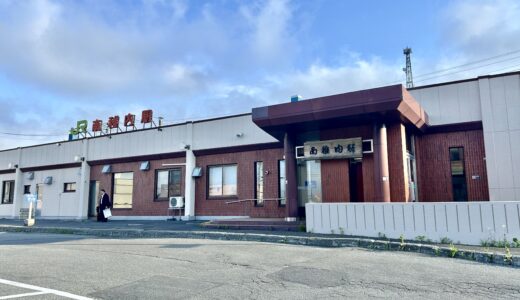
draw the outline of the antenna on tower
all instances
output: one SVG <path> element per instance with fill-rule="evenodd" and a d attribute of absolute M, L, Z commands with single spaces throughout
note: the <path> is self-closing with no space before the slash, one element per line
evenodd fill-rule
<path fill-rule="evenodd" d="M 410 56 L 412 52 L 412 49 L 408 47 L 407 46 L 404 50 L 403 48 L 403 54 L 405 55 L 406 59 L 406 67 L 402 69 L 405 72 L 406 76 L 406 87 L 408 88 L 412 88 L 414 87 L 413 80 L 411 62 L 411 58 Z"/>

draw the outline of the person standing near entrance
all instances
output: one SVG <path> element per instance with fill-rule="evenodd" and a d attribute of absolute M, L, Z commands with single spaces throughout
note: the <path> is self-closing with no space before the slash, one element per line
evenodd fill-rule
<path fill-rule="evenodd" d="M 111 208 L 111 203 L 108 195 L 103 188 L 102 190 L 101 188 L 101 195 L 99 200 L 99 204 L 97 208 L 97 221 L 100 222 L 106 222 L 109 220 L 105 216 L 103 212 L 106 208 Z"/>

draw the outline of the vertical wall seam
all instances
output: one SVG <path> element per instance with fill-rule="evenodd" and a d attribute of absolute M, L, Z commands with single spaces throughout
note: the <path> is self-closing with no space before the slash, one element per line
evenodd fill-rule
<path fill-rule="evenodd" d="M 363 205 L 363 209 L 364 223 L 364 228 L 366 232 L 367 229 L 366 218 L 366 214 L 365 207 L 367 206 Z"/>
<path fill-rule="evenodd" d="M 445 216 L 446 231 L 449 232 L 448 218 L 447 209 L 447 204 L 444 204 Z"/>
<path fill-rule="evenodd" d="M 492 211 L 493 227 L 495 234 L 497 231 L 495 220 L 495 217 L 494 206 L 495 205 L 491 204 Z"/>
<path fill-rule="evenodd" d="M 377 229 L 376 226 L 376 222 L 375 209 L 375 205 L 372 205 L 373 211 L 373 217 L 374 231 L 378 230 Z"/>
<path fill-rule="evenodd" d="M 423 217 L 424 229 L 425 233 L 427 231 L 426 222 L 425 206 L 423 204 L 422 208 L 423 212 Z"/>
<path fill-rule="evenodd" d="M 358 230 L 357 221 L 357 210 L 355 205 L 354 208 L 354 213 L 355 229 Z"/>
<path fill-rule="evenodd" d="M 479 205 L 480 221 L 481 227 L 481 231 L 483 234 L 484 230 L 483 225 L 482 210 L 482 206 L 480 203 Z"/>
<path fill-rule="evenodd" d="M 509 228 L 508 219 L 507 215 L 506 204 L 504 204 L 504 211 L 506 226 L 506 233 L 509 233 Z"/>
<path fill-rule="evenodd" d="M 395 216 L 394 205 L 391 205 L 392 209 L 392 216 L 393 226 L 393 230 L 396 231 Z"/>
<path fill-rule="evenodd" d="M 456 210 L 456 214 L 457 226 L 457 230 L 460 234 L 460 228 L 459 217 L 458 208 L 458 204 L 455 205 Z"/>
<path fill-rule="evenodd" d="M 439 231 L 437 229 L 437 220 L 436 211 L 436 207 L 434 203 L 433 207 L 434 217 L 434 222 L 435 232 Z"/>
<path fill-rule="evenodd" d="M 416 231 L 416 225 L 415 210 L 415 205 L 413 205 L 412 208 L 413 225 L 414 231 Z"/>
<path fill-rule="evenodd" d="M 471 217 L 470 210 L 470 206 L 468 203 L 467 208 L 468 220 L 469 230 L 470 234 L 472 231 Z"/>

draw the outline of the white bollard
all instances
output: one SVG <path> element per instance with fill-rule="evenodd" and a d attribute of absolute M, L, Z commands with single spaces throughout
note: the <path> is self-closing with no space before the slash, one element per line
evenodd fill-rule
<path fill-rule="evenodd" d="M 35 220 L 36 219 L 32 218 L 33 205 L 33 201 L 30 201 L 29 203 L 28 218 L 24 220 L 24 225 L 30 227 L 34 225 L 35 224 Z"/>

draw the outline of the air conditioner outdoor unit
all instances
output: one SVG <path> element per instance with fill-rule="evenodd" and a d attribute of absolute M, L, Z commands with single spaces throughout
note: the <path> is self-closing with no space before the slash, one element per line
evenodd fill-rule
<path fill-rule="evenodd" d="M 169 208 L 174 208 L 179 209 L 184 207 L 184 198 L 182 197 L 170 197 L 169 200 Z"/>

